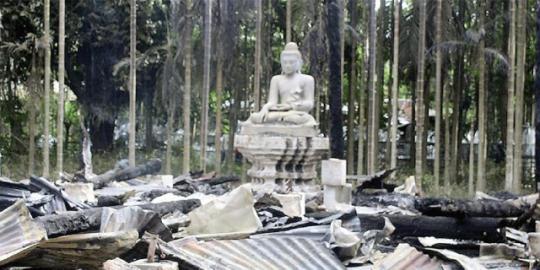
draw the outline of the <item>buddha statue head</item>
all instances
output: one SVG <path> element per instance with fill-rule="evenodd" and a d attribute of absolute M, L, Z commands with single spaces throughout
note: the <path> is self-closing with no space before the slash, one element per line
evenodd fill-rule
<path fill-rule="evenodd" d="M 296 73 L 300 73 L 301 68 L 303 63 L 302 60 L 302 56 L 298 48 L 297 44 L 293 42 L 288 42 L 285 46 L 284 50 L 281 53 L 280 60 L 282 69 L 282 73 L 286 75 L 290 75 Z"/>

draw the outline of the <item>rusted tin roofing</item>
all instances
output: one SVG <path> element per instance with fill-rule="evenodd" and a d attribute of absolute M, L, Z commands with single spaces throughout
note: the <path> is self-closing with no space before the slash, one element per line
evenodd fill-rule
<path fill-rule="evenodd" d="M 0 266 L 8 263 L 24 255 L 39 243 L 42 239 L 47 239 L 47 235 L 45 229 L 38 223 L 33 221 L 28 210 L 23 200 L 19 200 L 11 206 L 0 212 Z"/>
<path fill-rule="evenodd" d="M 179 259 L 188 266 L 200 269 L 237 269 L 241 270 L 262 269 L 312 269 L 316 270 L 321 269 L 345 269 L 343 265 L 333 253 L 318 242 L 309 239 L 289 237 L 278 237 L 276 238 L 246 239 L 240 240 L 217 240 L 204 242 L 200 242 L 193 240 L 173 241 L 161 247 L 163 252 Z"/>

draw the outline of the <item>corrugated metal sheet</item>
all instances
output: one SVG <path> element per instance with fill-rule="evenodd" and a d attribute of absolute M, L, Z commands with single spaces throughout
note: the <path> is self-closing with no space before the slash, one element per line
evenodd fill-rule
<path fill-rule="evenodd" d="M 24 255 L 38 243 L 42 240 L 48 238 L 45 229 L 38 223 L 33 221 L 28 210 L 23 200 L 20 200 L 0 213 L 0 265 L 6 264 Z"/>
<path fill-rule="evenodd" d="M 372 269 L 377 270 L 403 270 L 414 269 L 433 270 L 437 270 L 441 268 L 440 262 L 436 258 L 431 258 L 427 255 L 420 252 L 407 244 L 400 244 L 395 250 L 394 252 L 388 255 L 383 259 L 376 262 Z"/>
<path fill-rule="evenodd" d="M 76 234 L 63 236 L 51 239 L 40 244 L 36 248 L 31 251 L 29 255 L 17 262 L 22 265 L 51 269 L 100 269 L 105 261 L 117 257 L 133 248 L 139 237 L 137 230 L 126 231 L 99 233 Z"/>
<path fill-rule="evenodd" d="M 200 269 L 236 269 L 240 270 L 263 269 L 298 269 L 307 270 L 312 269 L 316 270 L 323 269 L 346 269 L 343 265 L 333 253 L 318 242 L 309 239 L 292 237 L 288 238 L 284 237 L 276 238 L 251 239 L 235 240 L 227 240 L 200 242 L 193 240 L 185 241 L 187 240 L 174 241 L 161 246 L 162 251 L 179 259 L 190 267 L 194 267 Z"/>

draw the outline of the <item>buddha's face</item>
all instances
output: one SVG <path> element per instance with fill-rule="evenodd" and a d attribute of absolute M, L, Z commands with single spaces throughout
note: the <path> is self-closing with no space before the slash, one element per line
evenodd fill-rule
<path fill-rule="evenodd" d="M 296 72 L 300 69 L 300 60 L 297 55 L 293 54 L 283 54 L 281 58 L 281 65 L 283 73 L 288 75 L 292 74 Z"/>

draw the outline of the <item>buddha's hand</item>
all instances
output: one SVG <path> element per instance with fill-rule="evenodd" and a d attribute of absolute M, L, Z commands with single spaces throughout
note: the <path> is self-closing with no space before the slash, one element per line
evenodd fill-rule
<path fill-rule="evenodd" d="M 270 111 L 289 111 L 293 109 L 291 105 L 289 104 L 277 104 L 271 107 L 273 108 L 270 108 Z"/>

